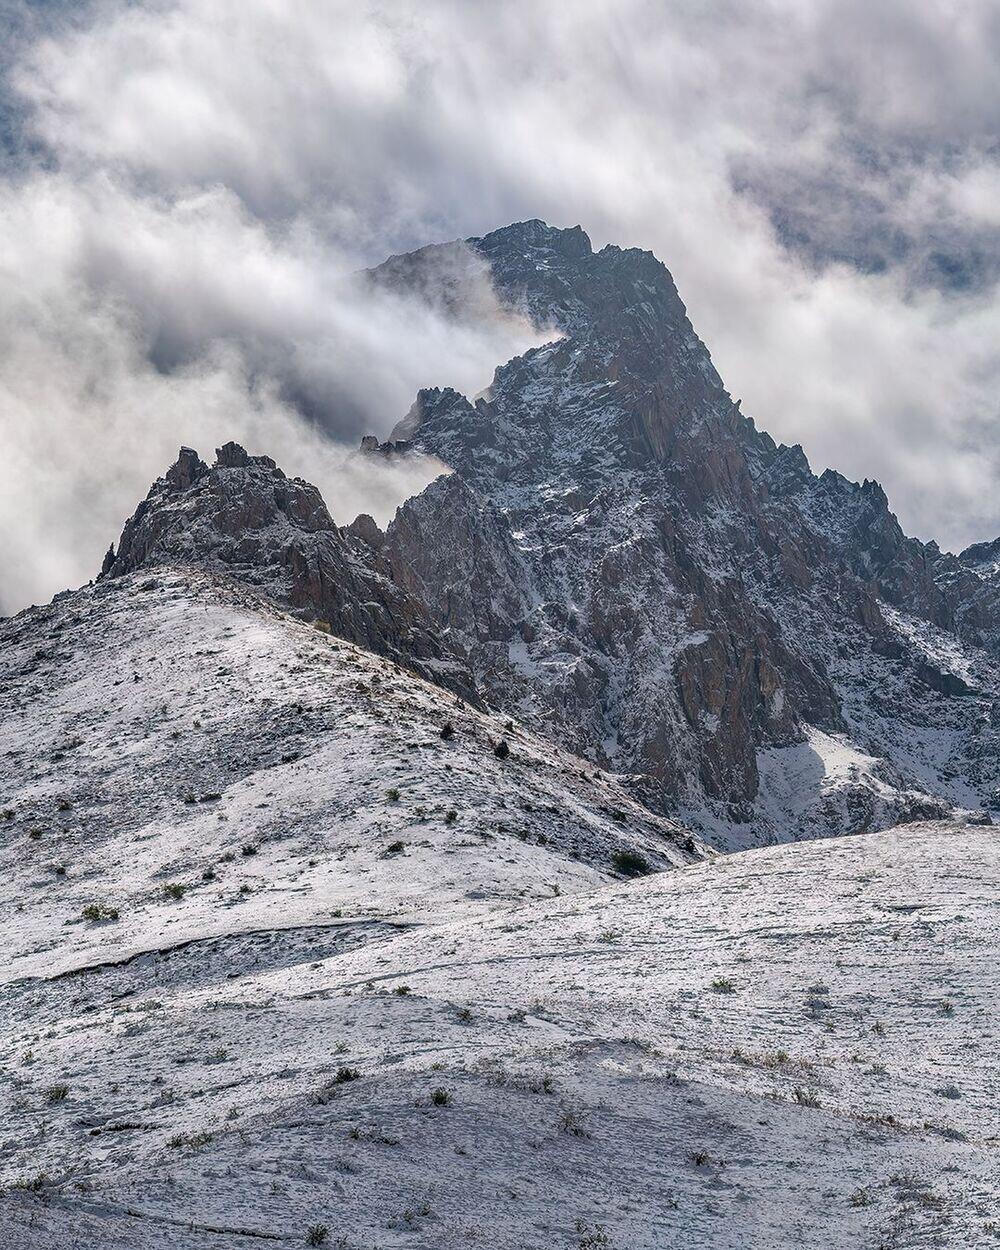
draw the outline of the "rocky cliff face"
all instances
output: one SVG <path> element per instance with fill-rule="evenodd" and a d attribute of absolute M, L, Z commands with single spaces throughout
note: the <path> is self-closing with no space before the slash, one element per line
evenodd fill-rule
<path fill-rule="evenodd" d="M 467 242 L 489 263 L 500 297 L 553 331 L 553 342 L 499 367 L 489 390 L 473 402 L 451 390 L 423 390 L 392 436 L 440 457 L 456 471 L 447 489 L 432 488 L 400 509 L 381 551 L 395 572 L 460 641 L 488 698 L 516 710 L 586 755 L 633 776 L 653 802 L 693 811 L 754 841 L 774 836 L 781 821 L 808 832 L 864 828 L 954 804 L 978 807 L 999 782 L 995 764 L 997 593 L 988 551 L 952 557 L 903 534 L 878 483 L 853 484 L 834 472 L 814 476 L 800 448 L 779 446 L 738 411 L 695 333 L 667 269 L 648 252 L 608 246 L 595 254 L 585 234 L 528 221 Z M 775 808 L 761 790 L 761 767 L 781 791 L 784 769 L 800 777 L 803 753 L 809 756 L 807 802 Z M 393 261 L 392 281 L 427 282 L 423 253 Z"/>
<path fill-rule="evenodd" d="M 469 697 L 473 692 L 468 667 L 443 642 L 422 604 L 405 591 L 372 545 L 372 532 L 379 533 L 370 517 L 343 531 L 334 523 L 317 488 L 299 479 L 288 479 L 268 456 L 251 456 L 239 445 L 230 442 L 217 451 L 217 460 L 210 469 L 192 449 L 183 448 L 176 463 L 158 480 L 126 524 L 118 548 L 108 551 L 101 576 L 118 577 L 147 566 L 187 563 L 225 571 L 287 603 L 305 617 L 325 623 L 336 634 L 394 660 Z"/>

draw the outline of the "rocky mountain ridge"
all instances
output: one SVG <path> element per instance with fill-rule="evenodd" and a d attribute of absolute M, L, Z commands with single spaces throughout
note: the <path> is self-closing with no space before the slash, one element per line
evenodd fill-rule
<path fill-rule="evenodd" d="M 359 642 L 471 697 L 515 714 L 571 750 L 621 774 L 653 809 L 676 813 L 726 847 L 822 833 L 853 832 L 990 804 L 998 787 L 1000 579 L 989 543 L 955 557 L 904 535 L 877 482 L 851 483 L 833 470 L 814 475 L 801 448 L 778 445 L 742 413 L 723 385 L 665 267 L 651 253 L 609 246 L 595 253 L 582 229 L 558 230 L 533 220 L 455 245 L 435 245 L 371 270 L 370 281 L 429 293 L 443 268 L 449 277 L 438 303 L 462 306 L 461 263 L 441 266 L 442 247 L 488 264 L 499 299 L 553 334 L 552 341 L 498 367 L 488 391 L 471 400 L 450 389 L 422 390 L 386 444 L 365 438 L 365 455 L 434 454 L 453 470 L 401 507 L 384 534 L 368 517 L 338 529 L 313 487 L 287 480 L 271 462 L 229 446 L 211 471 L 187 451 L 130 522 L 105 576 L 164 561 L 210 559 Z"/>
<path fill-rule="evenodd" d="M 321 620 L 335 634 L 395 660 L 422 675 L 470 697 L 473 692 L 464 663 L 450 652 L 420 603 L 405 593 L 372 546 L 373 520 L 363 517 L 344 529 L 337 527 L 316 487 L 298 478 L 288 478 L 270 457 L 251 455 L 232 441 L 219 450 L 211 469 L 192 448 L 182 448 L 177 461 L 154 485 L 125 526 L 120 542 L 107 553 L 100 576 L 114 578 L 158 565 L 185 564 L 224 571 L 290 605 L 312 619 Z"/>
<path fill-rule="evenodd" d="M 775 817 L 760 797 L 761 752 L 773 768 L 783 748 L 796 771 L 807 743 L 820 779 L 830 776 L 829 757 L 849 750 L 854 781 L 815 794 L 793 821 L 801 832 L 855 831 L 904 817 L 990 802 L 997 785 L 997 578 L 989 544 L 955 557 L 904 535 L 878 483 L 853 484 L 832 470 L 814 475 L 801 448 L 778 445 L 739 411 L 692 328 L 668 271 L 651 253 L 608 246 L 595 254 L 583 232 L 526 222 L 467 243 L 489 261 L 500 296 L 558 334 L 554 341 L 500 367 L 488 392 L 472 402 L 452 391 L 423 391 L 395 433 L 446 461 L 473 491 L 466 524 L 454 518 L 467 496 L 432 489 L 402 506 L 381 550 L 398 573 L 419 568 L 419 595 L 448 627 L 474 619 L 473 603 L 457 604 L 464 583 L 450 576 L 455 540 L 490 512 L 489 537 L 463 547 L 515 548 L 519 577 L 508 554 L 496 574 L 501 602 L 533 601 L 516 621 L 507 609 L 487 624 L 458 626 L 487 694 L 534 717 L 575 749 L 642 779 L 653 800 L 724 825 L 755 842 L 776 836 Z M 395 258 L 393 281 L 406 280 L 405 258 Z M 480 578 L 476 601 L 492 601 Z M 421 252 L 409 264 L 420 273 Z"/>

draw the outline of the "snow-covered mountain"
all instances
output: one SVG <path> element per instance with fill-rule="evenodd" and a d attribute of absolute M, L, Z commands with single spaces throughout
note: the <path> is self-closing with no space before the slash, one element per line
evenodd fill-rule
<path fill-rule="evenodd" d="M 723 386 L 664 266 L 648 252 L 608 246 L 595 254 L 581 229 L 557 230 L 533 220 L 467 243 L 489 263 L 501 297 L 553 331 L 553 342 L 499 367 L 487 393 L 473 400 L 447 390 L 422 391 L 385 450 L 396 455 L 401 442 L 435 453 L 456 471 L 401 508 L 380 549 L 395 575 L 472 657 L 474 677 L 487 696 L 603 766 L 631 775 L 649 800 L 700 826 L 722 845 L 746 845 L 806 834 L 855 832 L 958 808 L 977 809 L 996 799 L 1000 590 L 995 543 L 953 557 L 903 535 L 877 483 L 853 484 L 832 471 L 814 476 L 800 447 L 779 446 L 739 410 Z M 438 262 L 434 249 L 389 261 L 372 280 L 426 286 Z"/>
<path fill-rule="evenodd" d="M 443 308 L 462 305 L 462 275 L 488 264 L 500 298 L 551 333 L 550 343 L 500 367 L 484 396 L 425 390 L 387 443 L 365 439 L 366 455 L 435 454 L 453 470 L 403 505 L 384 533 L 367 516 L 338 527 L 316 488 L 230 442 L 210 464 L 186 447 L 130 518 L 95 583 L 0 623 L 0 860 L 7 885 L 1 910 L 0 1248 L 242 1250 L 268 1241 L 356 1250 L 491 1244 L 501 1250 L 760 1250 L 988 1245 L 1000 1235 L 995 1196 L 997 890 L 1000 844 L 987 812 L 997 786 L 1000 551 L 986 543 L 954 557 L 903 535 L 878 485 L 812 473 L 800 449 L 776 446 L 728 397 L 663 265 L 644 251 L 592 248 L 584 232 L 530 223 L 390 260 L 369 281 L 417 288 Z"/>

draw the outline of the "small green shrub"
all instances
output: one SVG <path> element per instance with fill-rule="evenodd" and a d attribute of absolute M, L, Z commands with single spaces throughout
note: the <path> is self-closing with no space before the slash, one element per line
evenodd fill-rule
<path fill-rule="evenodd" d="M 12 1184 L 12 1188 L 18 1190 L 37 1193 L 43 1190 L 47 1182 L 47 1174 L 44 1172 L 40 1172 L 35 1175 L 30 1177 L 21 1177 L 15 1180 Z"/>
<path fill-rule="evenodd" d="M 166 1141 L 167 1146 L 173 1149 L 190 1148 L 196 1151 L 213 1141 L 213 1133 L 205 1131 L 195 1134 L 183 1133 L 176 1134 Z"/>
<path fill-rule="evenodd" d="M 449 1091 L 442 1087 L 437 1087 L 432 1092 L 430 1098 L 432 1104 L 436 1106 L 446 1106 L 452 1104 L 452 1095 Z"/>
<path fill-rule="evenodd" d="M 119 917 L 119 912 L 117 908 L 102 903 L 89 903 L 82 910 L 83 919 L 96 922 L 101 921 L 117 921 Z"/>
<path fill-rule="evenodd" d="M 612 857 L 612 866 L 615 872 L 627 877 L 635 877 L 649 874 L 652 870 L 646 858 L 641 854 L 632 850 L 618 850 Z"/>

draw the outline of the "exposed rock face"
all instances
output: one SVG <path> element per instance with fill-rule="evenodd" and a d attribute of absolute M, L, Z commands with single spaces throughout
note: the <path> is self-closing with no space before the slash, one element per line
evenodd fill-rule
<path fill-rule="evenodd" d="M 424 389 L 386 443 L 366 437 L 361 451 L 373 456 L 431 452 L 454 470 L 404 505 L 384 534 L 367 515 L 338 530 L 315 489 L 229 443 L 211 469 L 187 448 L 131 519 L 103 571 L 112 577 L 148 563 L 207 561 L 330 623 L 335 632 L 399 659 L 452 688 L 481 695 L 601 765 L 627 775 L 649 804 L 678 811 L 724 844 L 851 831 L 1000 801 L 1000 540 L 954 556 L 904 535 L 879 484 L 812 472 L 801 448 L 776 445 L 727 394 L 664 266 L 648 252 L 609 246 L 594 254 L 586 234 L 531 221 L 480 238 L 392 258 L 368 277 L 391 288 L 412 287 L 445 311 L 481 296 L 484 268 L 503 304 L 552 332 L 552 341 L 497 368 L 491 387 L 474 401 L 450 389 Z"/>
<path fill-rule="evenodd" d="M 268 456 L 250 456 L 243 448 L 231 442 L 217 452 L 216 464 L 209 469 L 191 449 L 183 448 L 176 463 L 153 486 L 123 530 L 117 552 L 109 551 L 101 576 L 117 577 L 148 565 L 195 564 L 228 572 L 290 604 L 305 616 L 325 620 L 336 634 L 395 659 L 427 677 L 472 696 L 467 667 L 445 646 L 422 606 L 393 579 L 390 567 L 377 555 L 376 526 L 370 517 L 343 531 L 335 525 L 318 490 L 304 480 L 287 478 Z"/>
<path fill-rule="evenodd" d="M 852 484 L 835 472 L 813 475 L 801 448 L 779 446 L 744 416 L 725 390 L 664 266 L 648 252 L 609 246 L 594 254 L 584 232 L 528 221 L 467 242 L 489 262 L 501 298 L 553 331 L 553 342 L 499 367 L 489 391 L 474 402 L 450 389 L 422 391 L 392 436 L 438 456 L 457 472 L 400 509 L 381 550 L 395 572 L 461 642 L 488 697 L 543 725 L 576 750 L 640 778 L 658 803 L 706 807 L 725 823 L 755 822 L 748 838 L 771 837 L 760 789 L 760 753 L 814 743 L 854 744 L 871 766 L 849 765 L 860 791 L 851 802 L 822 806 L 824 828 L 832 832 L 886 822 L 926 802 L 932 810 L 983 803 L 998 783 L 992 703 L 996 665 L 979 647 L 996 647 L 998 611 L 991 550 L 952 558 L 903 534 L 878 483 Z M 393 281 L 429 282 L 420 252 L 393 261 Z M 935 629 L 974 645 L 955 668 L 942 652 Z M 919 725 L 897 744 L 901 718 Z"/>

